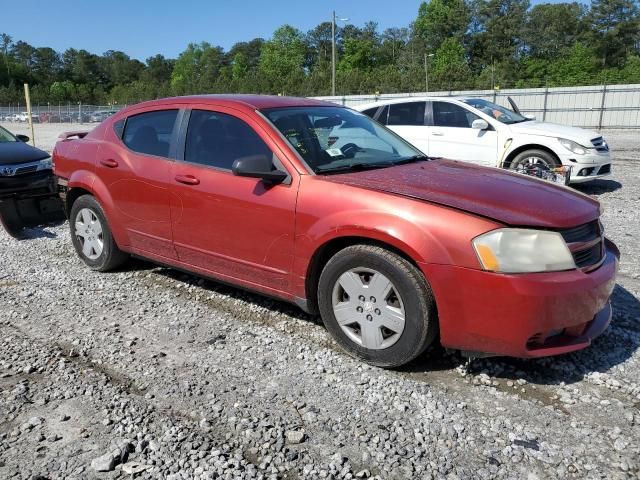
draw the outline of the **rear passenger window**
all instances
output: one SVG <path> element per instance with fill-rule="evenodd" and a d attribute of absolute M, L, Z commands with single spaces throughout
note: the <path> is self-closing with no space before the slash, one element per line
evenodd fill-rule
<path fill-rule="evenodd" d="M 253 129 L 243 121 L 233 116 L 217 112 L 198 110 L 193 110 L 190 117 L 185 146 L 185 161 L 226 170 L 230 170 L 235 160 L 239 158 L 256 155 L 265 155 L 272 159 L 273 154 L 270 149 Z"/>
<path fill-rule="evenodd" d="M 389 109 L 387 125 L 415 125 L 420 126 L 424 125 L 425 108 L 426 102 L 408 102 L 404 103 L 390 104 Z"/>
<path fill-rule="evenodd" d="M 128 117 L 124 129 L 123 142 L 132 150 L 144 154 L 164 157 L 168 158 L 171 139 L 178 112 L 178 110 L 162 110 L 144 113 Z"/>

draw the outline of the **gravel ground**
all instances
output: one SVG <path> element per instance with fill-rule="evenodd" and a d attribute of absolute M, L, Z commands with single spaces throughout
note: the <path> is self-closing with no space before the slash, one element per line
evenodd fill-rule
<path fill-rule="evenodd" d="M 528 361 L 498 358 L 467 361 L 436 348 L 400 371 L 387 371 L 366 366 L 341 353 L 318 321 L 289 305 L 139 261 L 116 273 L 102 274 L 89 271 L 74 254 L 66 225 L 31 229 L 27 239 L 19 242 L 0 232 L 0 478 L 36 479 L 191 478 L 444 478 L 449 479 L 638 478 L 640 471 L 640 184 L 639 132 L 604 132 L 615 154 L 613 177 L 579 188 L 604 202 L 607 234 L 619 245 L 623 258 L 613 299 L 614 315 L 611 327 L 586 350 L 561 357 Z M 50 148 L 61 127 L 40 124 L 36 133 L 39 147 Z M 14 132 L 23 133 L 27 129 L 9 125 Z"/>

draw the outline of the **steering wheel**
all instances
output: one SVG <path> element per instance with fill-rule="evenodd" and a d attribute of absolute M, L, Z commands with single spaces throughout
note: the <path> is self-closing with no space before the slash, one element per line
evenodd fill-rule
<path fill-rule="evenodd" d="M 348 143 L 343 146 L 340 149 L 345 158 L 351 158 L 355 157 L 356 153 L 362 150 L 359 146 L 354 143 Z"/>

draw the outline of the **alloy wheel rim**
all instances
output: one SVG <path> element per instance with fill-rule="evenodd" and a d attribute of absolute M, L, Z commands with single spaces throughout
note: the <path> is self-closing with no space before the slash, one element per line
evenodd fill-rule
<path fill-rule="evenodd" d="M 383 274 L 375 270 L 367 268 L 354 268 L 343 273 L 335 283 L 332 294 L 332 304 L 334 315 L 340 327 L 350 340 L 362 347 L 373 350 L 379 350 L 391 347 L 400 339 L 405 327 L 405 310 L 403 301 L 395 285 Z"/>
<path fill-rule="evenodd" d="M 99 219 L 94 211 L 88 208 L 83 208 L 77 213 L 75 221 L 75 234 L 81 246 L 82 252 L 84 256 L 91 260 L 95 260 L 101 256 L 104 248 L 103 230 Z"/>
<path fill-rule="evenodd" d="M 524 158 L 520 164 L 521 168 L 534 167 L 538 167 L 543 168 L 547 170 L 551 170 L 551 165 L 544 159 L 538 156 L 531 156 Z"/>

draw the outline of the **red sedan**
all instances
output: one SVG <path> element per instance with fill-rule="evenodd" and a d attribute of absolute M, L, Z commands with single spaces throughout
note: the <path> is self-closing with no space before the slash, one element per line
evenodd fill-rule
<path fill-rule="evenodd" d="M 572 190 L 513 173 L 441 159 L 431 159 L 376 122 L 348 108 L 309 99 L 242 95 L 169 98 L 138 104 L 117 113 L 91 131 L 63 134 L 52 155 L 69 217 L 73 244 L 82 260 L 94 270 L 105 271 L 118 267 L 130 254 L 292 302 L 309 312 L 320 314 L 328 331 L 347 352 L 376 366 L 395 367 L 412 360 L 437 339 L 445 346 L 468 353 L 534 357 L 570 352 L 585 347 L 608 326 L 611 316 L 609 298 L 614 287 L 619 252 L 603 235 L 598 202 Z"/>

